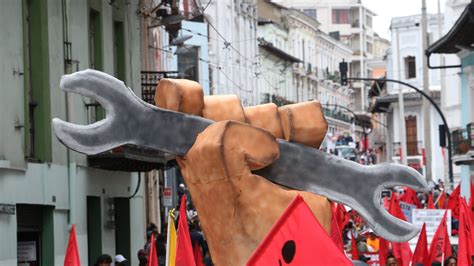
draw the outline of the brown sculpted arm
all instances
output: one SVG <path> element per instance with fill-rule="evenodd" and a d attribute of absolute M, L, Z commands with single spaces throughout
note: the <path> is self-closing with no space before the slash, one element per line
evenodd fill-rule
<path fill-rule="evenodd" d="M 202 113 L 204 117 L 220 121 L 210 126 L 198 136 L 194 144 L 185 157 L 177 159 L 199 215 L 201 224 L 207 239 L 213 261 L 217 265 L 245 265 L 247 260 L 294 197 L 298 194 L 302 195 L 321 224 L 329 233 L 331 220 L 331 208 L 327 199 L 311 193 L 285 189 L 251 172 L 270 164 L 280 156 L 276 137 L 298 142 L 315 147 L 319 145 L 321 136 L 325 133 L 326 124 L 310 125 L 316 121 L 325 122 L 321 112 L 315 112 L 319 107 L 317 102 L 291 105 L 279 110 L 273 103 L 243 109 L 236 96 L 207 96 L 202 98 L 193 98 L 197 106 L 203 106 Z M 174 110 L 183 112 L 182 96 L 190 93 L 176 93 L 176 86 L 167 86 L 166 91 L 157 90 L 157 96 L 166 97 L 168 102 L 173 102 Z M 156 100 L 158 107 L 168 107 L 159 104 L 163 101 Z M 282 126 L 281 117 L 287 120 Z M 186 90 L 186 86 L 179 88 Z"/>

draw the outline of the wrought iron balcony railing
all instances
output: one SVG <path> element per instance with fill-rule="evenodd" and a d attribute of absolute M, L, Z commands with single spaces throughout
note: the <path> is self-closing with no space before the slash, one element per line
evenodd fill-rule
<path fill-rule="evenodd" d="M 474 149 L 474 123 L 470 123 L 464 128 L 458 129 L 453 131 L 452 134 L 453 151 L 453 155 L 464 155 L 468 153 L 470 151 Z"/>

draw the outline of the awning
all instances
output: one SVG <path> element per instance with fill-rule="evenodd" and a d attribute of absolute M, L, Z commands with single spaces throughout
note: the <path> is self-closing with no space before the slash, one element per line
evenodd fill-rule
<path fill-rule="evenodd" d="M 471 50 L 474 49 L 474 2 L 469 3 L 461 15 L 447 34 L 431 45 L 426 51 L 426 55 L 437 53 L 446 54 L 450 54 L 457 53 L 463 49 Z"/>

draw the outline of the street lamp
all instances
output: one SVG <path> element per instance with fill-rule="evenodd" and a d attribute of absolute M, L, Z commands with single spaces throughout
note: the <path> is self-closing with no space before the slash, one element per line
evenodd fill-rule
<path fill-rule="evenodd" d="M 348 67 L 347 62 L 343 61 L 339 63 L 339 68 L 341 75 L 341 85 L 347 85 L 348 80 L 365 81 L 376 81 L 374 82 L 380 81 L 397 83 L 413 89 L 419 93 L 424 97 L 434 106 L 436 110 L 439 114 L 443 121 L 444 127 L 448 141 L 448 165 L 449 177 L 451 185 L 453 184 L 453 177 L 452 154 L 452 146 L 451 133 L 447 122 L 445 117 L 443 113 L 439 107 L 431 97 L 423 91 L 412 85 L 402 81 L 392 79 L 382 78 L 378 79 L 372 78 L 359 78 L 347 77 L 347 73 Z"/>

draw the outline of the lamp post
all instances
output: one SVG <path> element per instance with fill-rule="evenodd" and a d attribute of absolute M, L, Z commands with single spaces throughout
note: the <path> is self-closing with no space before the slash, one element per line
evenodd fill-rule
<path fill-rule="evenodd" d="M 449 175 L 450 183 L 453 184 L 453 177 L 452 154 L 452 146 L 451 133 L 447 122 L 445 117 L 443 113 L 439 107 L 435 102 L 428 94 L 414 86 L 405 82 L 397 80 L 383 78 L 379 79 L 371 78 L 357 78 L 347 77 L 347 62 L 341 62 L 339 67 L 341 75 L 341 85 L 347 85 L 348 80 L 367 81 L 376 81 L 391 82 L 400 84 L 415 90 L 428 100 L 434 107 L 440 116 L 443 122 L 448 142 L 448 163 Z"/>

